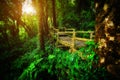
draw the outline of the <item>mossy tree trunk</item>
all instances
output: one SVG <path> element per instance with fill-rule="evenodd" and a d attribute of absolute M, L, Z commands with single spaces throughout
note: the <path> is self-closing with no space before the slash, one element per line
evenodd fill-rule
<path fill-rule="evenodd" d="M 97 51 L 97 53 L 100 57 L 100 64 L 102 64 L 106 67 L 108 71 L 115 75 L 116 77 L 120 78 L 119 75 L 120 75 L 119 71 L 120 73 L 120 35 L 119 37 L 120 31 L 120 26 L 119 28 L 120 24 L 120 0 L 96 0 L 95 4 L 96 12 L 96 27 L 95 31 L 96 35 L 95 40 L 99 45 Z"/>
<path fill-rule="evenodd" d="M 44 24 L 44 11 L 43 4 L 43 0 L 39 0 L 38 3 L 38 9 L 39 7 L 38 11 L 39 23 L 39 28 L 37 29 L 39 29 L 38 33 L 39 37 L 40 49 L 44 52 L 45 52 L 45 48 L 44 35 L 44 28 L 43 30 Z"/>
<path fill-rule="evenodd" d="M 41 50 L 44 52 L 45 52 L 45 42 L 48 40 L 49 36 L 49 28 L 47 20 L 48 20 L 47 7 L 47 0 L 37 0 L 39 1 L 36 0 L 37 10 L 38 14 L 37 12 L 39 20 L 39 24 L 38 31 L 39 29 L 38 33 L 39 37 L 40 49 Z"/>
<path fill-rule="evenodd" d="M 56 7 L 55 3 L 56 5 L 56 0 L 52 0 L 52 4 L 53 14 L 53 24 L 54 28 L 57 28 L 56 17 Z"/>

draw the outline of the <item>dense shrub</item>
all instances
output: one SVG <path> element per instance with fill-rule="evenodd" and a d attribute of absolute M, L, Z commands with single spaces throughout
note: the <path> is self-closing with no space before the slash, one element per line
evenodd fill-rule
<path fill-rule="evenodd" d="M 18 80 L 52 80 L 85 80 L 97 80 L 101 79 L 105 80 L 105 79 L 107 75 L 106 74 L 105 75 L 106 71 L 104 67 L 99 67 L 97 66 L 98 60 L 98 56 L 95 54 L 94 49 L 96 47 L 94 42 L 86 42 L 87 46 L 83 48 L 81 48 L 78 52 L 72 53 L 67 52 L 69 51 L 64 51 L 57 48 L 54 48 L 51 54 L 51 51 L 49 51 L 51 47 L 48 48 L 48 52 L 50 52 L 48 56 L 43 56 L 41 55 L 45 53 L 39 52 L 39 54 L 36 54 L 33 56 L 38 55 L 40 55 L 36 57 L 26 69 L 24 69 L 23 73 L 19 76 Z"/>

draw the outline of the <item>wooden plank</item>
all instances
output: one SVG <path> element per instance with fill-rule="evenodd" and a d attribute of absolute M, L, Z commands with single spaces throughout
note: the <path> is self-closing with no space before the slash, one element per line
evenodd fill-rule
<path fill-rule="evenodd" d="M 71 31 L 66 31 L 64 32 L 58 32 L 58 34 L 73 34 L 73 31 L 69 32 Z"/>
<path fill-rule="evenodd" d="M 64 30 L 66 31 L 75 31 L 75 29 L 71 28 L 67 29 Z"/>
<path fill-rule="evenodd" d="M 92 33 L 93 35 L 94 31 L 77 31 L 74 33 Z M 68 34 L 73 33 L 73 31 L 61 31 L 57 33 L 60 34 L 65 33 Z"/>
<path fill-rule="evenodd" d="M 76 31 L 76 33 L 94 33 L 94 31 Z"/>
<path fill-rule="evenodd" d="M 80 38 L 76 38 L 78 37 L 74 38 L 77 40 L 84 41 L 90 41 L 92 39 Z"/>
<path fill-rule="evenodd" d="M 72 46 L 71 43 L 69 43 L 66 41 L 59 40 L 58 42 L 65 46 L 69 47 Z"/>

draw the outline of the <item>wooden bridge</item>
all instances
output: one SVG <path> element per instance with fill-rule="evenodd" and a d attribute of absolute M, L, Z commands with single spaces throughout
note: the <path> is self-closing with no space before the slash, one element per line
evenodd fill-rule
<path fill-rule="evenodd" d="M 59 47 L 64 47 L 62 46 L 66 47 L 69 47 L 71 51 L 72 52 L 79 48 L 83 46 L 85 46 L 85 42 L 88 41 L 92 40 L 94 37 L 93 33 L 94 35 L 94 31 L 76 31 L 76 30 L 72 28 L 68 29 L 64 28 L 62 29 L 54 29 L 54 33 L 56 40 L 56 46 Z M 91 36 L 88 38 L 82 38 L 78 36 L 81 34 L 88 34 Z"/>

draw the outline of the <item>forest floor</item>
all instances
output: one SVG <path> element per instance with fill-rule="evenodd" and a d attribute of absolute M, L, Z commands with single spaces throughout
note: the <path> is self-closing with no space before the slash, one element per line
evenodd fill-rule
<path fill-rule="evenodd" d="M 91 45 L 89 48 L 88 46 L 83 48 L 81 48 L 81 52 L 82 51 L 87 54 L 87 51 L 91 51 L 92 55 L 88 56 L 88 59 L 86 60 L 82 60 L 77 54 L 73 54 L 69 53 L 64 47 L 64 50 L 60 50 L 60 49 L 53 48 L 53 51 L 51 51 L 52 46 L 48 46 L 48 51 L 49 55 L 45 57 L 46 56 L 42 56 L 43 53 L 38 51 L 38 49 L 34 46 L 37 46 L 36 41 L 36 39 L 34 39 L 29 41 L 24 44 L 25 46 L 21 48 L 15 48 L 10 51 L 7 51 L 2 54 L 0 54 L 0 80 L 37 80 L 58 80 L 58 79 L 62 80 L 64 79 L 69 80 L 72 78 L 78 80 L 91 80 L 89 79 L 98 80 L 112 80 L 116 79 L 110 76 L 112 75 L 108 75 L 108 73 L 103 69 L 105 68 L 98 68 L 97 69 L 96 65 L 93 65 L 93 61 L 97 61 L 97 59 L 95 59 L 94 53 L 91 48 L 92 44 L 88 43 Z M 53 77 L 52 73 L 53 73 L 55 77 Z M 26 71 L 29 71 L 27 74 Z M 46 78 L 49 77 L 49 79 Z M 67 77 L 64 76 L 66 75 Z M 96 68 L 94 68 L 95 66 Z"/>

